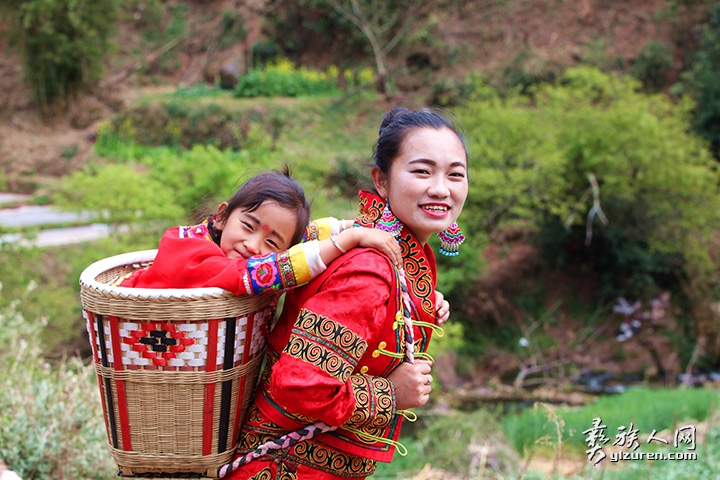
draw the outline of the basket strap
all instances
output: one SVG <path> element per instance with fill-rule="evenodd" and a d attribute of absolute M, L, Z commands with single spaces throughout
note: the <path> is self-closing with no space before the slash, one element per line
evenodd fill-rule
<path fill-rule="evenodd" d="M 114 448 L 118 448 L 118 442 L 112 395 L 112 386 L 111 379 L 103 376 L 98 372 L 97 377 L 100 390 L 103 410 L 104 415 L 107 420 L 106 425 L 108 436 Z M 105 368 L 109 368 L 107 357 L 104 334 L 103 333 L 103 317 L 88 311 L 88 323 L 87 327 L 91 337 L 92 347 L 95 357 L 95 364 L 98 365 L 98 361 Z"/>
<path fill-rule="evenodd" d="M 239 384 L 238 391 L 243 393 L 237 396 L 237 403 L 235 421 L 233 427 L 233 433 L 232 438 L 234 442 L 238 439 L 241 417 L 243 416 L 238 413 L 243 411 L 243 406 L 246 396 L 248 397 L 254 393 L 254 389 L 253 387 L 248 395 L 245 392 L 247 376 L 241 376 Z M 245 328 L 245 343 L 243 353 L 242 364 L 247 364 L 252 353 L 252 332 L 254 331 L 255 313 L 251 314 L 247 315 L 247 324 Z M 264 354 L 259 354 L 258 357 L 262 358 Z"/>

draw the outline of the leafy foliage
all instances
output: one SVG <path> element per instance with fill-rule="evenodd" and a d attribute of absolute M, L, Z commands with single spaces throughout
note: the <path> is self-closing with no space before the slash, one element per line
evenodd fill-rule
<path fill-rule="evenodd" d="M 174 221 L 182 216 L 183 210 L 177 205 L 172 188 L 167 184 L 147 176 L 131 165 L 114 165 L 110 164 L 99 168 L 91 167 L 75 173 L 64 179 L 59 198 L 60 203 L 96 213 L 98 217 L 115 224 L 129 222 L 161 220 Z"/>
<path fill-rule="evenodd" d="M 499 96 L 498 91 L 487 80 L 477 73 L 473 72 L 461 79 L 455 79 L 443 80 L 436 82 L 432 85 L 429 101 L 431 105 L 442 107 L 455 107 L 470 102 L 481 100 L 488 100 Z"/>
<path fill-rule="evenodd" d="M 75 0 L 26 0 L 21 3 L 18 10 L 17 20 L 25 66 L 25 76 L 32 86 L 39 105 L 48 106 L 67 99 L 67 97 L 79 91 L 88 82 L 98 79 L 102 72 L 102 62 L 104 54 L 110 47 L 109 37 L 113 30 L 116 12 L 116 2 L 109 0 L 101 0 L 86 2 Z"/>
<path fill-rule="evenodd" d="M 501 80 L 503 91 L 512 91 L 518 89 L 523 93 L 528 93 L 532 86 L 554 81 L 557 76 L 557 72 L 552 67 L 537 59 L 535 55 L 531 49 L 527 48 L 520 51 L 503 69 L 501 73 Z"/>
<path fill-rule="evenodd" d="M 647 91 L 652 92 L 659 92 L 666 83 L 666 73 L 673 65 L 672 49 L 662 42 L 654 41 L 650 41 L 644 45 L 634 62 L 630 70 L 632 75 L 642 81 Z"/>
<path fill-rule="evenodd" d="M 26 321 L 17 310 L 17 301 L 0 310 L 0 369 L 3 373 L 0 382 L 0 455 L 7 465 L 24 479 L 35 480 L 77 478 L 113 479 L 117 473 L 106 446 L 107 438 L 93 368 L 85 365 L 78 359 L 64 361 L 53 367 L 42 360 L 38 334 L 43 325 Z"/>
<path fill-rule="evenodd" d="M 708 23 L 702 27 L 700 40 L 698 48 L 694 56 L 692 66 L 686 77 L 688 88 L 697 105 L 692 123 L 693 130 L 711 143 L 715 157 L 720 160 L 720 83 L 718 79 L 720 75 L 720 5 L 714 10 Z"/>
<path fill-rule="evenodd" d="M 662 264 L 676 264 L 701 269 L 713 269 L 707 244 L 718 221 L 718 170 L 703 142 L 688 133 L 691 107 L 686 101 L 675 105 L 664 96 L 648 96 L 639 92 L 639 83 L 632 78 L 608 76 L 593 68 L 582 67 L 568 70 L 559 83 L 534 87 L 531 98 L 515 95 L 505 99 L 474 102 L 457 111 L 472 141 L 471 186 L 464 222 L 472 221 L 470 229 L 489 232 L 515 222 L 526 222 L 537 231 L 553 231 L 552 245 L 545 243 L 546 250 L 557 263 L 566 260 L 569 252 L 578 252 L 573 259 L 587 261 L 591 251 L 585 244 L 615 251 L 611 257 L 646 255 L 644 271 L 629 271 L 623 264 L 606 273 L 606 282 L 613 294 L 643 293 L 644 288 L 628 293 L 626 275 L 647 275 L 656 282 L 655 269 L 668 270 Z M 596 179 L 599 187 L 597 204 L 609 221 L 607 228 L 600 221 L 593 196 L 591 178 Z"/>

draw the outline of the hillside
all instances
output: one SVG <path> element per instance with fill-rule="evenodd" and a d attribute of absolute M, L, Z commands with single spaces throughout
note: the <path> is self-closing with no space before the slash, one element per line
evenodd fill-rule
<path fill-rule="evenodd" d="M 427 98 L 433 82 L 458 79 L 469 72 L 482 72 L 498 82 L 551 77 L 566 67 L 583 62 L 609 69 L 629 70 L 647 42 L 662 42 L 673 54 L 673 67 L 665 72 L 665 88 L 677 80 L 694 46 L 694 28 L 705 20 L 709 2 L 697 1 L 672 2 L 665 0 L 582 0 L 575 2 L 556 0 L 514 0 L 499 2 L 451 2 L 438 0 L 426 18 L 415 24 L 415 31 L 407 38 L 422 38 L 396 50 L 389 66 L 401 93 L 396 102 Z M 0 81 L 4 93 L 0 101 L 0 162 L 8 191 L 31 193 L 84 164 L 91 153 L 97 123 L 119 111 L 139 96 L 216 79 L 221 66 L 234 62 L 241 67 L 248 62 L 247 53 L 256 42 L 263 38 L 263 19 L 260 13 L 267 1 L 241 2 L 227 0 L 166 2 L 162 4 L 162 18 L 155 28 L 166 28 L 170 15 L 183 15 L 184 29 L 179 36 L 148 43 L 144 3 L 137 3 L 135 10 L 124 12 L 114 39 L 117 50 L 108 55 L 105 76 L 100 82 L 53 117 L 42 120 L 37 114 L 30 89 L 23 81 L 21 59 L 11 48 L 9 38 L 0 38 Z M 307 64 L 322 67 L 332 64 L 343 65 L 343 60 L 325 47 L 323 37 L 306 35 L 307 42 L 299 56 Z M 218 42 L 218 27 L 229 15 L 242 18 L 246 34 L 232 42 Z M 365 55 L 365 64 L 372 65 L 371 56 Z M 5 16 L 3 28 L 11 21 Z"/>

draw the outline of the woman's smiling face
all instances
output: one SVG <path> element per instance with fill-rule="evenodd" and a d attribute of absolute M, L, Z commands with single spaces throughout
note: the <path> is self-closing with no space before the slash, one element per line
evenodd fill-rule
<path fill-rule="evenodd" d="M 465 149 L 457 134 L 448 128 L 437 129 L 428 127 L 409 130 L 402 143 L 400 154 L 394 159 L 388 176 L 384 175 L 377 166 L 373 168 L 372 173 L 375 188 L 381 196 L 387 199 L 395 216 L 409 228 L 424 245 L 431 235 L 444 230 L 457 220 L 461 212 L 468 193 L 467 160 Z"/>

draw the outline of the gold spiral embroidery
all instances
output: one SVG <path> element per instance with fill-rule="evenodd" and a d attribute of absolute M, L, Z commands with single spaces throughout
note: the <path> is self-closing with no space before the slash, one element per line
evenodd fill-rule
<path fill-rule="evenodd" d="M 289 355 L 319 368 L 326 373 L 344 383 L 349 378 L 366 349 L 368 345 L 363 339 L 346 327 L 328 318 L 305 309 L 301 309 L 289 340 L 284 352 Z"/>
<path fill-rule="evenodd" d="M 264 469 L 259 472 L 248 479 L 249 480 L 273 480 L 272 472 L 271 471 L 269 467 L 265 467 Z"/>

